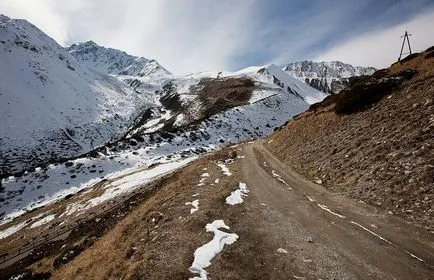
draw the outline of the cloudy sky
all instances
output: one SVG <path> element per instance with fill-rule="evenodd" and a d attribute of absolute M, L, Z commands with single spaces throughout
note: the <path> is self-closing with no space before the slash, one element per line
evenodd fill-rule
<path fill-rule="evenodd" d="M 411 39 L 413 51 L 420 51 L 434 44 L 434 0 L 280 0 L 221 0 L 217 1 L 205 0 L 60 0 L 0 0 L 0 12 L 10 17 L 27 19 L 65 46 L 78 42 L 92 40 L 101 45 L 121 49 L 135 55 L 155 59 L 172 72 L 179 73 L 213 70 L 238 70 L 248 66 L 272 63 L 281 64 L 299 60 L 339 60 L 356 65 L 384 67 L 395 61 L 399 55 L 402 34 L 406 29 L 412 34 Z"/>

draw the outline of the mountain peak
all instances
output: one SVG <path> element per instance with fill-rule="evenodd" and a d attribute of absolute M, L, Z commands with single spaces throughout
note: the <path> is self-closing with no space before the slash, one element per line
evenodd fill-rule
<path fill-rule="evenodd" d="M 10 20 L 10 18 L 3 14 L 0 14 L 0 23 L 2 23 Z"/>
<path fill-rule="evenodd" d="M 365 67 L 355 66 L 339 61 L 329 61 L 317 62 L 306 60 L 303 61 L 295 62 L 284 65 L 281 68 L 290 75 L 326 93 L 337 93 L 345 87 L 349 82 L 349 78 L 372 74 L 376 69 L 372 67 Z"/>
<path fill-rule="evenodd" d="M 98 45 L 98 44 L 91 40 L 85 42 L 74 44 L 67 48 L 67 51 L 83 64 L 100 72 L 117 75 L 140 76 L 145 76 L 160 74 L 170 74 L 170 72 L 165 69 L 154 60 L 150 60 L 146 58 L 131 55 L 123 51 Z"/>

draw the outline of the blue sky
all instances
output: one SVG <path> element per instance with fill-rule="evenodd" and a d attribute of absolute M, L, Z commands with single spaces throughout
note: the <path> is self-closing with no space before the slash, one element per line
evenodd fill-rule
<path fill-rule="evenodd" d="M 316 60 L 339 60 L 358 65 L 381 67 L 389 66 L 398 56 L 401 42 L 400 36 L 407 28 L 413 35 L 411 39 L 414 50 L 419 51 L 434 44 L 434 0 L 310 0 L 271 0 L 222 0 L 218 1 L 204 0 L 121 0 L 1 0 L 0 5 L 0 12 L 15 18 L 24 18 L 30 21 L 55 39 L 62 45 L 69 45 L 80 41 L 93 40 L 99 44 L 124 50 L 132 54 L 156 59 L 167 68 L 176 73 L 192 72 L 210 70 L 238 70 L 247 66 L 273 63 L 282 64 L 305 59 Z"/>
<path fill-rule="evenodd" d="M 370 32 L 377 32 L 395 26 L 434 8 L 434 1 L 422 0 L 403 1 L 389 0 L 333 0 L 305 1 L 301 0 L 293 1 L 263 1 L 261 12 L 258 16 L 267 28 L 267 33 L 265 37 L 259 36 L 254 39 L 260 47 L 245 56 L 240 56 L 237 62 L 241 65 L 247 63 L 259 64 L 275 60 L 279 63 L 286 61 L 314 58 L 326 50 L 345 40 L 358 37 L 361 33 Z M 284 48 L 283 54 L 277 54 Z M 434 29 L 434 21 L 430 24 Z M 400 34 L 396 34 L 398 39 Z"/>

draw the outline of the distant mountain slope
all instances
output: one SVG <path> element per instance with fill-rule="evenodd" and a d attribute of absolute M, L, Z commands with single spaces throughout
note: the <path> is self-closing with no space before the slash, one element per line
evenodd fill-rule
<path fill-rule="evenodd" d="M 271 65 L 265 68 L 265 72 L 273 76 L 274 82 L 281 86 L 284 90 L 288 92 L 299 96 L 308 103 L 311 104 L 322 101 L 327 95 L 327 94 L 315 89 L 315 87 L 308 86 L 304 83 L 300 83 L 300 81 L 290 76 L 275 65 Z"/>
<path fill-rule="evenodd" d="M 244 111 L 255 103 L 264 100 L 278 99 L 292 109 L 284 114 L 290 117 L 305 110 L 309 105 L 324 99 L 327 95 L 290 76 L 274 65 L 259 67 L 250 67 L 234 73 L 212 72 L 206 72 L 178 77 L 169 77 L 157 92 L 159 106 L 150 112 L 148 118 L 141 127 L 136 127 L 133 133 L 147 133 L 162 130 L 174 130 L 205 121 L 216 114 L 220 114 L 233 108 L 246 105 Z M 275 125 L 281 121 L 269 122 L 269 118 L 276 119 L 278 114 L 274 104 L 269 109 L 268 118 L 262 116 L 267 123 Z M 250 117 L 246 120 L 253 126 L 260 126 L 260 117 Z M 267 134 L 261 132 L 260 136 Z"/>
<path fill-rule="evenodd" d="M 164 68 L 155 60 L 149 60 L 143 57 L 138 57 L 130 55 L 123 51 L 118 50 L 101 46 L 92 41 L 88 41 L 83 43 L 74 44 L 66 49 L 72 55 L 80 62 L 91 68 L 104 73 L 118 75 L 137 76 L 141 77 L 146 76 L 167 75 L 171 73 Z"/>
<path fill-rule="evenodd" d="M 0 171 L 0 175 L 17 172 L 42 163 L 59 158 L 75 156 L 119 137 L 125 132 L 142 109 L 145 103 L 139 95 L 117 79 L 108 75 L 95 72 L 81 64 L 62 47 L 36 27 L 24 20 L 11 19 L 0 14 Z"/>
<path fill-rule="evenodd" d="M 323 62 L 303 61 L 292 63 L 282 66 L 282 69 L 291 76 L 299 79 L 305 82 L 311 86 L 326 93 L 337 93 L 348 85 L 350 78 L 360 76 L 373 74 L 376 69 L 372 67 L 356 67 L 339 61 Z"/>

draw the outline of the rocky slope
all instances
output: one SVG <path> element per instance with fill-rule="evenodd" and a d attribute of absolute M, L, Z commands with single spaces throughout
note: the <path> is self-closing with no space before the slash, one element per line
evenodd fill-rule
<path fill-rule="evenodd" d="M 47 162 L 82 154 L 109 141 L 117 139 L 122 136 L 147 104 L 147 100 L 114 77 L 94 71 L 80 63 L 62 47 L 36 27 L 24 20 L 16 20 L 0 15 L 0 155 L 0 178 L 7 174 L 20 172 Z"/>
<path fill-rule="evenodd" d="M 344 193 L 377 207 L 387 214 L 401 216 L 432 231 L 434 230 L 434 148 L 433 130 L 434 126 L 434 51 L 432 47 L 421 54 L 417 54 L 359 81 L 355 85 L 339 94 L 328 97 L 323 102 L 313 105 L 309 110 L 289 122 L 271 137 L 272 141 L 268 146 L 276 155 L 313 180 L 337 192 Z"/>
<path fill-rule="evenodd" d="M 354 66 L 339 61 L 323 62 L 301 61 L 292 63 L 282 66 L 282 69 L 291 76 L 299 79 L 305 82 L 315 88 L 326 93 L 336 94 L 348 85 L 349 85 L 351 78 L 366 75 L 371 75 L 376 69 L 372 67 L 364 67 Z"/>

